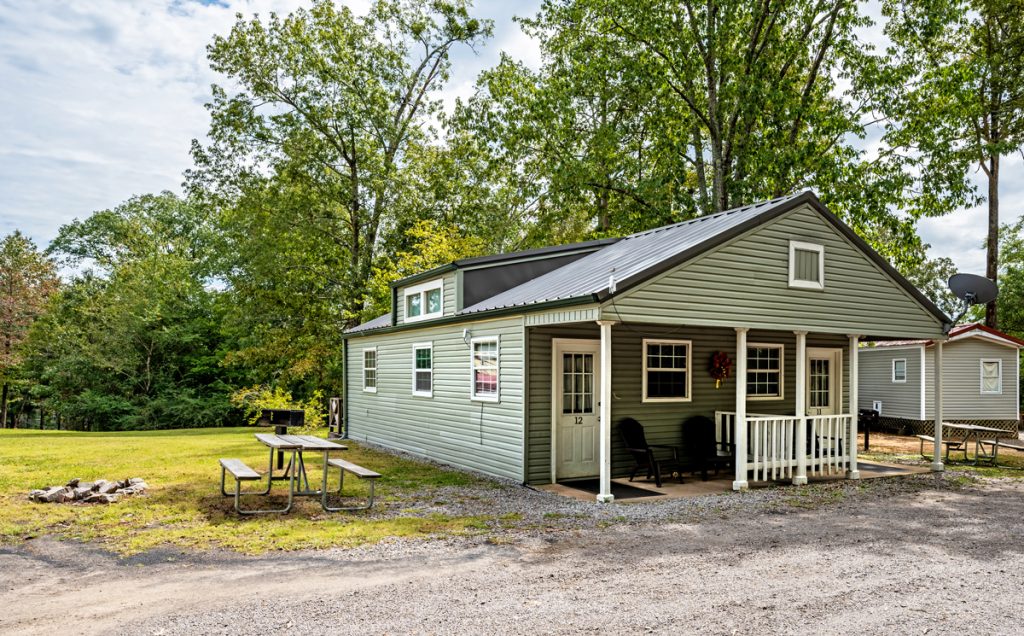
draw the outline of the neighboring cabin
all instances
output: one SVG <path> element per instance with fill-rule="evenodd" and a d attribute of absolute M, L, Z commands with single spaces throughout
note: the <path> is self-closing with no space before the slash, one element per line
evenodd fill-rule
<path fill-rule="evenodd" d="M 1017 432 L 1020 420 L 1019 377 L 1019 356 L 1023 341 L 978 323 L 953 327 L 943 346 L 943 410 L 946 421 L 982 425 Z M 880 412 L 880 423 L 885 429 L 915 433 L 930 433 L 933 429 L 935 341 L 928 339 L 881 342 L 861 348 L 860 365 L 860 408 L 874 408 Z"/>
<path fill-rule="evenodd" d="M 819 452 L 825 443 L 838 467 L 857 478 L 856 454 L 844 440 L 857 433 L 850 404 L 857 404 L 857 352 L 860 339 L 943 338 L 949 319 L 820 203 L 813 193 L 804 192 L 624 237 L 459 261 L 393 283 L 391 312 L 345 332 L 345 418 L 350 436 L 458 466 L 533 484 L 600 476 L 603 502 L 611 499 L 607 479 L 628 474 L 633 465 L 612 425 L 628 415 L 644 424 L 649 443 L 678 444 L 684 420 L 697 414 L 716 419 L 718 436 L 750 451 L 735 453 L 735 489 L 764 477 L 764 466 L 787 464 L 783 474 L 798 484 L 825 468 Z M 719 387 L 708 369 L 712 355 L 725 352 L 734 364 L 731 377 Z M 804 430 L 816 440 L 817 456 L 802 455 Z"/>

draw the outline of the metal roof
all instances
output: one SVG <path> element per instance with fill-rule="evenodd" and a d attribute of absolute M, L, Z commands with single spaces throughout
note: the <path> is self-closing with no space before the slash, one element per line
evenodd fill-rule
<path fill-rule="evenodd" d="M 361 324 L 345 330 L 345 333 L 355 333 L 377 329 L 383 328 L 391 326 L 391 315 L 390 312 Z"/>
<path fill-rule="evenodd" d="M 598 296 L 608 293 L 613 277 L 618 290 L 633 282 L 634 278 L 693 249 L 701 246 L 737 227 L 807 196 L 809 191 L 717 213 L 631 235 L 563 267 L 459 311 L 462 315 L 504 308 L 519 307 L 562 299 Z"/>

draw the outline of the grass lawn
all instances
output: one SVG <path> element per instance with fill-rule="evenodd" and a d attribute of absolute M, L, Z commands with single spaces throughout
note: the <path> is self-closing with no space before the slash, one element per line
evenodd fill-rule
<path fill-rule="evenodd" d="M 232 499 L 219 495 L 219 457 L 238 457 L 261 472 L 265 470 L 269 451 L 255 440 L 253 428 L 233 428 L 138 432 L 92 433 L 0 429 L 0 543 L 12 543 L 44 534 L 97 542 L 126 555 L 163 545 L 203 549 L 219 547 L 246 553 L 310 548 L 349 547 L 393 537 L 424 537 L 475 532 L 486 528 L 491 520 L 479 517 L 452 517 L 407 510 L 436 487 L 473 485 L 484 486 L 489 483 L 466 474 L 364 448 L 350 441 L 343 457 L 384 474 L 377 487 L 378 499 L 371 511 L 324 513 L 317 498 L 298 498 L 292 513 L 241 518 L 233 512 Z M 128 497 L 113 505 L 39 504 L 26 500 L 30 489 L 63 484 L 75 476 L 87 480 L 143 477 L 151 488 L 144 496 Z M 348 475 L 345 481 L 345 496 L 365 494 L 366 484 Z M 319 477 L 319 454 L 309 468 L 311 483 Z M 272 498 L 271 505 L 283 506 L 284 496 Z M 275 494 L 285 492 L 283 483 L 275 486 Z M 234 482 L 228 477 L 229 493 Z"/>

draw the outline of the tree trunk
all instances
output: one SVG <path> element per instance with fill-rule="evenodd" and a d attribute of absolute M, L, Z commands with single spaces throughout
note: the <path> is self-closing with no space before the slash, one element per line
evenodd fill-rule
<path fill-rule="evenodd" d="M 8 396 L 9 386 L 5 381 L 2 388 L 2 396 L 0 396 L 0 428 L 8 428 Z"/>
<path fill-rule="evenodd" d="M 998 281 L 999 209 L 998 187 L 999 183 L 999 154 L 994 154 L 989 161 L 990 166 L 988 177 L 988 225 L 986 271 L 986 277 L 994 281 Z M 985 325 L 994 329 L 998 329 L 997 308 L 997 300 L 994 300 L 986 305 Z"/>

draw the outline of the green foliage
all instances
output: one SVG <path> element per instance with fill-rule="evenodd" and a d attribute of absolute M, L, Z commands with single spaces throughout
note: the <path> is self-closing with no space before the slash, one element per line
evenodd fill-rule
<path fill-rule="evenodd" d="M 246 422 L 251 425 L 256 424 L 260 417 L 262 409 L 288 409 L 305 411 L 305 428 L 307 432 L 325 426 L 327 422 L 327 415 L 323 394 L 318 390 L 313 391 L 309 398 L 303 401 L 294 399 L 291 393 L 281 387 L 272 387 L 261 385 L 239 389 L 231 395 L 231 403 L 242 411 Z"/>
<path fill-rule="evenodd" d="M 224 425 L 233 411 L 227 399 L 233 375 L 221 367 L 222 352 L 228 346 L 221 334 L 218 293 L 209 288 L 204 273 L 210 239 L 201 210 L 169 193 L 136 197 L 122 205 L 62 227 L 49 250 L 68 264 L 86 268 L 52 299 L 47 314 L 35 322 L 29 338 L 24 372 L 37 382 L 37 397 L 51 408 L 61 411 L 67 426 L 95 430 L 165 428 Z"/>

